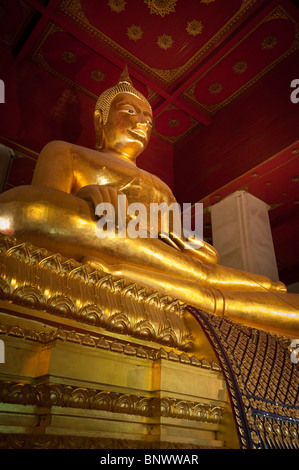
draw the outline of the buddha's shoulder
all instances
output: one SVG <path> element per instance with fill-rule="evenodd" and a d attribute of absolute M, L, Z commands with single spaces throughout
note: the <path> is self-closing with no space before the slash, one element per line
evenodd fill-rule
<path fill-rule="evenodd" d="M 66 141 L 58 140 L 54 140 L 49 142 L 44 146 L 43 151 L 51 151 L 53 152 L 58 151 L 62 151 L 72 153 L 78 153 L 83 154 L 96 152 L 95 150 L 85 147 L 71 143 Z"/>
<path fill-rule="evenodd" d="M 144 170 L 142 170 L 142 172 L 145 176 L 146 174 L 146 179 L 148 179 L 156 189 L 158 189 L 165 193 L 167 193 L 172 196 L 172 192 L 169 186 L 162 180 L 159 177 Z"/>

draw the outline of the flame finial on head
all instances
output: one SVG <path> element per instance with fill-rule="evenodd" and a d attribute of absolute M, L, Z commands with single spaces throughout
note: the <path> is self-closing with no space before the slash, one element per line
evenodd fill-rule
<path fill-rule="evenodd" d="M 123 82 L 129 83 L 129 84 L 133 86 L 133 84 L 131 80 L 129 75 L 128 70 L 127 64 L 126 64 L 124 69 L 121 74 L 119 78 L 118 83 Z"/>
<path fill-rule="evenodd" d="M 143 95 L 139 91 L 135 89 L 131 80 L 129 76 L 127 65 L 126 65 L 120 76 L 120 77 L 117 83 L 114 87 L 108 89 L 101 94 L 98 99 L 94 110 L 101 110 L 103 118 L 103 124 L 106 124 L 108 117 L 111 104 L 114 98 L 120 93 L 128 93 L 133 95 L 145 102 L 150 106 L 149 103 Z"/>

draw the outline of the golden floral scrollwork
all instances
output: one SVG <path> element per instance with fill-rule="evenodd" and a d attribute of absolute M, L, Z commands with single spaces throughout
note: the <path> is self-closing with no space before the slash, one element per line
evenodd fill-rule
<path fill-rule="evenodd" d="M 180 125 L 180 121 L 177 119 L 171 118 L 173 119 L 169 119 L 168 122 L 169 127 L 174 128 L 178 127 Z"/>
<path fill-rule="evenodd" d="M 29 329 L 17 326 L 5 325 L 0 322 L 0 335 L 5 335 L 11 337 L 16 337 L 21 338 L 44 345 L 50 344 L 54 341 L 60 341 L 73 343 L 84 346 L 95 348 L 101 350 L 111 351 L 128 356 L 136 357 L 147 360 L 164 361 L 169 361 L 179 363 L 197 368 L 209 369 L 218 373 L 222 373 L 220 365 L 213 361 L 211 363 L 204 358 L 200 359 L 193 355 L 175 352 L 171 350 L 167 352 L 162 348 L 158 349 L 148 346 L 139 346 L 132 342 L 118 340 L 114 338 L 106 337 L 99 335 L 84 334 L 75 330 L 68 331 L 60 327 L 48 331 L 33 329 Z"/>
<path fill-rule="evenodd" d="M 175 8 L 177 1 L 178 0 L 144 0 L 150 9 L 150 14 L 154 13 L 163 17 L 171 12 L 175 12 Z"/>
<path fill-rule="evenodd" d="M 0 384 L 0 402 L 27 405 L 32 405 L 40 407 L 50 407 L 55 406 L 108 411 L 113 412 L 150 417 L 154 416 L 158 417 L 183 419 L 204 422 L 211 422 L 217 424 L 221 423 L 224 409 L 218 406 L 173 398 L 165 397 L 162 398 L 133 395 L 106 390 L 95 390 L 82 387 L 76 387 L 67 385 L 43 383 L 38 385 L 2 381 Z M 198 409 L 202 409 L 200 414 Z"/>
<path fill-rule="evenodd" d="M 209 92 L 213 94 L 217 94 L 221 92 L 223 88 L 223 86 L 222 84 L 218 82 L 214 82 L 209 85 Z"/>
<path fill-rule="evenodd" d="M 0 281 L 0 298 L 21 305 L 38 310 L 45 310 L 52 315 L 106 329 L 107 331 L 130 335 L 134 337 L 157 342 L 187 351 L 192 343 L 192 338 L 183 316 L 186 306 L 175 299 L 159 296 L 157 292 L 149 292 L 144 288 L 133 283 L 127 283 L 122 279 L 116 279 L 112 276 L 88 266 L 32 246 L 28 243 L 18 243 L 14 238 L 4 237 L 0 239 L 0 263 L 3 275 Z"/>
<path fill-rule="evenodd" d="M 97 82 L 99 82 L 104 81 L 105 77 L 105 75 L 102 71 L 98 70 L 93 70 L 91 73 L 91 78 Z"/>
<path fill-rule="evenodd" d="M 270 50 L 274 48 L 278 42 L 278 40 L 276 36 L 272 34 L 267 36 L 266 36 L 262 39 L 261 44 L 261 48 L 265 50 Z"/>
<path fill-rule="evenodd" d="M 136 25 L 133 24 L 127 28 L 127 36 L 131 39 L 135 41 L 136 41 L 142 38 L 143 32 L 142 28 L 140 26 Z"/>
<path fill-rule="evenodd" d="M 108 3 L 109 6 L 112 12 L 116 12 L 118 13 L 124 10 L 125 10 L 125 6 L 127 2 L 124 0 L 109 0 Z"/>
<path fill-rule="evenodd" d="M 167 50 L 172 47 L 173 43 L 173 40 L 171 35 L 164 34 L 160 36 L 159 35 L 157 42 L 158 45 L 161 49 L 166 50 Z"/>
<path fill-rule="evenodd" d="M 71 51 L 64 51 L 62 54 L 62 59 L 67 63 L 71 64 L 76 62 L 77 61 L 77 57 L 75 53 Z"/>
<path fill-rule="evenodd" d="M 196 36 L 200 34 L 202 32 L 203 28 L 202 22 L 195 19 L 187 23 L 186 31 L 187 31 L 189 35 Z"/>
<path fill-rule="evenodd" d="M 248 68 L 248 63 L 246 61 L 242 60 L 237 62 L 233 65 L 233 71 L 238 74 L 241 74 L 245 72 Z"/>

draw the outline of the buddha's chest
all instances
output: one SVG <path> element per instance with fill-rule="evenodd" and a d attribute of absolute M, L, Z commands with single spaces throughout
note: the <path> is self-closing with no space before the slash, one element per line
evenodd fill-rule
<path fill-rule="evenodd" d="M 138 168 L 134 165 L 118 159 L 101 155 L 101 158 L 92 158 L 92 154 L 89 158 L 77 156 L 73 157 L 74 167 L 74 173 L 75 179 L 73 191 L 76 192 L 82 187 L 92 184 L 111 186 L 120 190 L 126 194 L 129 203 L 138 202 L 148 203 L 153 202 L 160 201 L 162 196 L 160 188 L 156 184 L 152 175 Z"/>

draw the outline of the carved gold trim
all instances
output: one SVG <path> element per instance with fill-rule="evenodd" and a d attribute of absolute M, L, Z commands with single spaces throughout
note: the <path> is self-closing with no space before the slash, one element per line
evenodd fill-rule
<path fill-rule="evenodd" d="M 201 75 L 188 89 L 184 91 L 183 96 L 190 102 L 202 110 L 206 112 L 211 116 L 228 104 L 236 98 L 273 69 L 281 62 L 295 51 L 299 46 L 299 23 L 296 22 L 280 4 L 277 8 L 276 8 L 251 30 L 245 35 L 225 54 Z M 294 41 L 290 48 L 267 67 L 250 80 L 243 86 L 225 100 L 220 103 L 209 105 L 205 105 L 198 102 L 195 97 L 194 91 L 197 84 L 201 79 L 217 65 L 235 49 L 262 24 L 268 21 L 277 18 L 283 18 L 288 19 L 294 23 L 296 28 L 296 36 Z"/>
<path fill-rule="evenodd" d="M 32 50 L 29 56 L 30 60 L 34 63 L 61 80 L 80 91 L 83 95 L 84 94 L 96 102 L 98 98 L 98 96 L 64 75 L 50 67 L 41 53 L 41 49 L 42 45 L 46 40 L 49 35 L 58 31 L 65 32 L 66 31 L 54 23 L 50 21 L 44 31 L 42 36 L 39 39 Z M 97 81 L 101 81 L 105 78 L 103 72 L 96 70 L 91 73 L 92 78 Z M 159 96 L 157 92 L 155 92 L 147 87 L 149 95 L 148 95 L 147 99 L 150 103 L 158 96 Z"/>
<path fill-rule="evenodd" d="M 15 433 L 3 434 L 0 433 L 0 449 L 88 449 L 105 449 L 156 449 L 213 449 L 216 447 L 200 444 L 190 444 L 162 441 L 150 441 L 127 439 L 121 439 L 97 437 L 58 435 L 38 435 L 34 433 L 24 435 Z"/>
<path fill-rule="evenodd" d="M 125 10 L 125 6 L 127 2 L 124 0 L 108 0 L 108 4 L 112 12 L 116 12 L 118 13 Z"/>
<path fill-rule="evenodd" d="M 0 336 L 13 337 L 23 339 L 44 345 L 47 345 L 57 341 L 74 343 L 79 345 L 108 351 L 142 359 L 155 361 L 164 360 L 213 371 L 218 373 L 222 373 L 220 366 L 214 361 L 210 362 L 204 358 L 200 359 L 193 355 L 172 350 L 159 349 L 143 344 L 138 344 L 120 339 L 111 337 L 107 333 L 105 336 L 88 333 L 84 333 L 74 330 L 69 330 L 59 327 L 57 329 L 49 331 L 25 328 L 18 325 L 8 325 L 0 322 Z M 15 312 L 10 311 L 11 315 Z"/>
<path fill-rule="evenodd" d="M 33 247 L 30 243 L 18 243 L 14 237 L 3 236 L 0 240 L 0 262 L 2 274 L 0 281 L 0 298 L 20 305 L 38 310 L 44 310 L 53 315 L 96 327 L 102 328 L 108 331 L 132 336 L 138 338 L 152 341 L 186 351 L 192 346 L 192 337 L 183 316 L 185 311 L 185 306 L 176 299 L 172 299 L 167 296 L 161 297 L 156 291 L 148 291 L 142 286 L 126 283 L 124 279 L 118 279 L 109 274 L 63 257 L 58 254 L 53 254 L 42 248 Z"/>
<path fill-rule="evenodd" d="M 177 0 L 144 0 L 150 10 L 150 14 L 154 13 L 161 16 L 163 19 L 165 15 L 175 11 Z"/>
<path fill-rule="evenodd" d="M 182 66 L 172 70 L 161 70 L 150 67 L 103 33 L 89 23 L 82 10 L 80 0 L 64 0 L 60 3 L 59 7 L 65 14 L 77 21 L 86 29 L 95 36 L 101 39 L 112 47 L 117 51 L 151 75 L 153 75 L 164 83 L 170 85 L 182 75 L 187 70 L 206 52 L 217 42 L 258 0 L 251 0 L 243 2 L 239 10 L 201 49 Z"/>
<path fill-rule="evenodd" d="M 172 418 L 217 424 L 221 423 L 223 418 L 224 408 L 218 405 L 197 402 L 167 397 L 150 397 L 126 394 L 113 391 L 88 389 L 84 387 L 76 387 L 67 385 L 42 383 L 38 385 L 0 381 L 0 402 L 27 405 L 31 405 L 44 408 L 57 407 L 66 407 L 95 410 L 100 410 L 108 412 L 119 413 L 149 417 L 155 417 Z"/>

